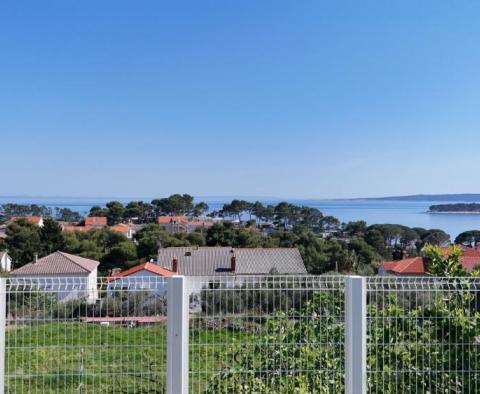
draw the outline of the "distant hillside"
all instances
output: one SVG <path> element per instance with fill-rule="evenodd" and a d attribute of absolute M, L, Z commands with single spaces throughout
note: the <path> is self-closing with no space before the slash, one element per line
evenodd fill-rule
<path fill-rule="evenodd" d="M 480 194 L 476 194 L 470 193 L 472 194 L 424 194 L 401 196 L 382 197 L 372 198 L 366 198 L 366 200 L 381 200 L 404 201 L 432 201 L 459 202 L 466 202 L 464 203 L 473 202 L 480 202 Z"/>
<path fill-rule="evenodd" d="M 433 205 L 429 207 L 429 212 L 434 213 L 480 213 L 480 204 L 476 203 L 457 203 L 455 204 L 447 204 Z"/>

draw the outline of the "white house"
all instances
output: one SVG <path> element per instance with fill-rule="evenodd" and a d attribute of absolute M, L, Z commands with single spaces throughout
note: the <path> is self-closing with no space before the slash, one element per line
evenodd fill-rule
<path fill-rule="evenodd" d="M 34 261 L 10 272 L 11 280 L 21 285 L 32 286 L 32 288 L 50 292 L 57 297 L 61 301 L 66 301 L 84 298 L 91 302 L 95 302 L 98 298 L 97 275 L 97 268 L 100 262 L 74 255 L 58 251 L 39 259 L 35 258 Z"/>
<path fill-rule="evenodd" d="M 167 287 L 167 281 L 163 278 L 175 275 L 175 273 L 165 269 L 153 263 L 148 262 L 136 266 L 121 272 L 109 278 L 109 282 L 108 286 L 109 294 L 113 294 L 115 290 L 119 291 L 132 290 L 144 290 L 157 295 L 164 296 L 166 295 Z"/>
<path fill-rule="evenodd" d="M 11 271 L 11 265 L 12 261 L 10 257 L 6 251 L 0 251 L 0 267 L 2 271 L 7 272 Z"/>

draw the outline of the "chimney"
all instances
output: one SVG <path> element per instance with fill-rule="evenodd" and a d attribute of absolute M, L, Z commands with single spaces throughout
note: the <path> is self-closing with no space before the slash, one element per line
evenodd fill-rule
<path fill-rule="evenodd" d="M 172 272 L 177 273 L 178 271 L 178 261 L 176 256 L 174 256 L 172 262 Z"/>
<path fill-rule="evenodd" d="M 230 253 L 231 271 L 234 272 L 236 271 L 236 256 L 235 251 L 233 248 L 230 252 Z"/>
<path fill-rule="evenodd" d="M 117 275 L 121 272 L 121 268 L 113 268 L 111 271 L 111 276 L 113 276 Z"/>
<path fill-rule="evenodd" d="M 35 252 L 34 259 L 33 263 L 36 264 L 38 261 L 38 254 L 36 253 Z"/>

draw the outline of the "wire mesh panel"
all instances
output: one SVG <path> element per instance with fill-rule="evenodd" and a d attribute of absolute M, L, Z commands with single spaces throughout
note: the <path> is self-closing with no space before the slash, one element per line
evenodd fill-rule
<path fill-rule="evenodd" d="M 480 281 L 476 278 L 404 278 L 374 277 L 367 280 L 369 310 L 368 315 L 368 340 L 367 344 L 369 393 L 480 393 L 480 330 L 479 295 Z"/>
<path fill-rule="evenodd" d="M 300 277 L 274 276 L 264 277 L 237 276 L 233 277 L 202 278 L 192 283 L 190 326 L 190 393 L 333 393 L 342 392 L 344 384 L 344 280 L 340 277 L 320 277 L 310 276 Z"/>
<path fill-rule="evenodd" d="M 166 280 L 159 277 L 130 277 L 117 279 L 61 278 L 16 278 L 7 280 L 7 291 L 6 374 L 6 393 L 165 393 L 166 380 Z"/>

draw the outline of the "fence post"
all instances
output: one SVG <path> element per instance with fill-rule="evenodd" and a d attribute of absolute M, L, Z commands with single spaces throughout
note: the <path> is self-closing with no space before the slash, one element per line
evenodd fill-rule
<path fill-rule="evenodd" d="M 7 296 L 6 287 L 7 278 L 0 278 L 0 394 L 4 394 L 5 390 L 5 364 L 6 342 L 6 308 Z"/>
<path fill-rule="evenodd" d="M 367 390 L 367 381 L 366 344 L 367 340 L 366 323 L 367 319 L 366 300 L 366 278 L 358 276 L 346 276 L 345 291 L 345 394 L 366 394 Z"/>
<path fill-rule="evenodd" d="M 182 276 L 173 276 L 168 278 L 167 311 L 168 324 L 167 337 L 167 394 L 188 394 L 189 362 L 189 295 L 186 285 L 186 278 Z"/>

